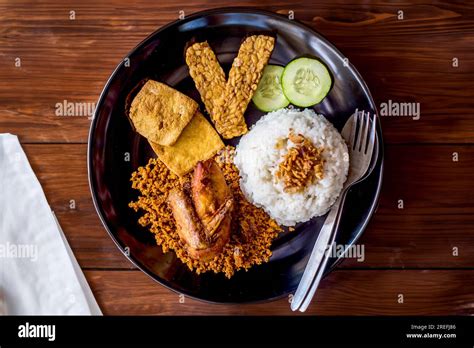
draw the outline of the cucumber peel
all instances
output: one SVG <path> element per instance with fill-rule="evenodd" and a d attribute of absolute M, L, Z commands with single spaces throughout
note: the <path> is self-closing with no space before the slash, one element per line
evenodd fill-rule
<path fill-rule="evenodd" d="M 289 101 L 283 92 L 280 80 L 284 69 L 283 67 L 275 65 L 268 65 L 264 68 L 263 73 L 256 90 L 252 98 L 253 102 L 258 109 L 264 112 L 268 112 L 283 108 L 289 105 Z"/>
<path fill-rule="evenodd" d="M 325 98 L 332 86 L 332 78 L 326 66 L 317 59 L 307 58 L 299 58 L 292 61 L 284 68 L 281 79 L 282 89 L 286 97 L 293 105 L 301 107 L 308 107 L 319 103 Z"/>

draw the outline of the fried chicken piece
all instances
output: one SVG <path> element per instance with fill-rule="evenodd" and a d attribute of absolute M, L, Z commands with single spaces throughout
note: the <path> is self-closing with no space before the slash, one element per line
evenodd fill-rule
<path fill-rule="evenodd" d="M 168 196 L 168 200 L 178 227 L 178 233 L 182 241 L 191 249 L 196 250 L 205 249 L 207 245 L 206 237 L 203 226 L 195 211 L 190 197 L 182 189 L 173 189 Z"/>
<path fill-rule="evenodd" d="M 193 174 L 190 194 L 184 190 L 172 190 L 167 198 L 176 221 L 178 234 L 185 245 L 189 254 L 192 258 L 204 261 L 212 260 L 223 248 L 230 239 L 230 235 L 233 205 L 234 203 L 232 194 L 218 165 L 212 159 L 205 162 L 199 162 Z"/>
<path fill-rule="evenodd" d="M 205 226 L 208 232 L 212 235 L 219 225 L 233 201 L 229 199 L 233 195 L 228 187 L 223 174 L 216 162 L 212 159 L 205 162 L 199 162 L 195 169 L 192 181 L 192 197 L 197 215 Z"/>

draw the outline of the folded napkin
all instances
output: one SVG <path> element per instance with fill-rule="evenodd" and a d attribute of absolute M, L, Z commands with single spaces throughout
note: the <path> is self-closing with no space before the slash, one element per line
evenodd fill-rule
<path fill-rule="evenodd" d="M 0 134 L 0 313 L 10 315 L 102 315 L 80 268 L 58 223 L 48 204 L 39 182 L 33 172 L 16 136 L 9 134 Z"/>

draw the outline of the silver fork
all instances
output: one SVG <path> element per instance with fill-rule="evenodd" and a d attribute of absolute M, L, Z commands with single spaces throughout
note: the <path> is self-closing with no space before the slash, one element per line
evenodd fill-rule
<path fill-rule="evenodd" d="M 329 258 L 329 252 L 335 240 L 336 233 L 340 221 L 342 208 L 347 194 L 351 187 L 365 179 L 371 172 L 375 163 L 370 167 L 373 152 L 378 153 L 378 148 L 376 145 L 376 117 L 371 118 L 369 113 L 362 111 L 361 113 L 357 112 L 348 119 L 341 133 L 348 145 L 350 166 L 349 173 L 340 195 L 334 204 L 329 213 L 320 232 L 301 280 L 291 302 L 291 309 L 294 311 L 298 310 L 304 312 L 308 307 L 318 287 Z"/>

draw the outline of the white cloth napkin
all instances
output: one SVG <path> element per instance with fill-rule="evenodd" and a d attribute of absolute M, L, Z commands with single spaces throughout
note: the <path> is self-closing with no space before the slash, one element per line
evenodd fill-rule
<path fill-rule="evenodd" d="M 48 204 L 39 182 L 33 172 L 16 136 L 9 134 L 0 134 L 0 313 L 10 315 L 102 315 L 81 270 L 58 223 Z"/>

